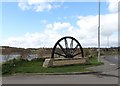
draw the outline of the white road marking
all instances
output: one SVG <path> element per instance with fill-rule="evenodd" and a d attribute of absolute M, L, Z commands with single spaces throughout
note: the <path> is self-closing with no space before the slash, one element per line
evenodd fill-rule
<path fill-rule="evenodd" d="M 112 65 L 117 65 L 115 64 L 109 64 Z"/>

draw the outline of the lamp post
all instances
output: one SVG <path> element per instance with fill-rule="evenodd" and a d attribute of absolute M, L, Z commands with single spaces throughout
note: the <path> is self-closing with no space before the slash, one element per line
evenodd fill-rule
<path fill-rule="evenodd" d="M 99 0 L 98 5 L 98 15 L 99 13 L 98 18 L 98 62 L 100 62 L 100 0 Z"/>

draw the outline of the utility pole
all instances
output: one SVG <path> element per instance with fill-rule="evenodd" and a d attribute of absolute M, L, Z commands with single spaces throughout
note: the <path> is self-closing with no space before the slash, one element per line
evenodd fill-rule
<path fill-rule="evenodd" d="M 98 15 L 99 13 L 98 18 L 98 62 L 100 62 L 100 0 L 99 0 L 98 5 Z"/>

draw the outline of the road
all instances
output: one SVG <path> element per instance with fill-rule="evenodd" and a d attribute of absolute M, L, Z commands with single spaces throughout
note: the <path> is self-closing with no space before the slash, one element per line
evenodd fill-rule
<path fill-rule="evenodd" d="M 15 76 L 3 77 L 3 79 L 2 83 L 5 84 L 117 84 L 118 82 L 118 78 L 114 76 L 106 76 L 102 75 L 104 76 L 101 75 L 101 76 L 89 74 L 85 75 L 28 75 L 30 76 L 22 75 L 23 76 L 19 75 Z"/>
<path fill-rule="evenodd" d="M 101 66 L 94 67 L 88 68 L 99 72 L 101 73 L 95 74 L 86 74 L 70 75 L 29 75 L 31 74 L 27 75 L 24 75 L 20 74 L 12 76 L 10 76 L 2 77 L 2 83 L 5 84 L 118 84 L 118 70 L 115 70 L 117 66 L 116 64 L 113 64 L 103 59 L 102 60 L 105 64 Z"/>

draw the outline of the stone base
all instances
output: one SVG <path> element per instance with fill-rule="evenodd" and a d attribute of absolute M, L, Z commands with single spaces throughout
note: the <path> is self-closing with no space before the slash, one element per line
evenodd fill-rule
<path fill-rule="evenodd" d="M 88 64 L 89 62 L 87 58 L 70 58 L 72 59 L 68 58 L 54 58 L 56 59 L 48 58 L 50 59 L 45 59 L 44 64 L 43 62 L 43 67 L 47 68 L 47 67 L 60 66 L 70 65 L 77 64 Z"/>
<path fill-rule="evenodd" d="M 85 64 L 86 63 L 86 59 L 84 58 L 73 58 L 71 59 L 54 59 L 53 64 L 53 66 L 62 66 L 67 65 L 80 64 Z"/>
<path fill-rule="evenodd" d="M 51 58 L 47 59 L 46 58 L 43 64 L 43 67 L 46 68 L 54 66 L 53 65 L 53 59 Z"/>

